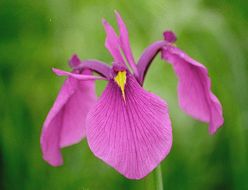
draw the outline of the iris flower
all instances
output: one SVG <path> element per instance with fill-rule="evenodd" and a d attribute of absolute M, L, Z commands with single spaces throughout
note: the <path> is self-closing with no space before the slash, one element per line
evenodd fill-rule
<path fill-rule="evenodd" d="M 220 102 L 217 98 L 211 91 L 211 84 L 207 70 L 203 65 L 191 58 L 181 50 L 177 48 L 174 44 L 176 37 L 173 32 L 169 31 L 164 32 L 164 40 L 155 42 L 146 48 L 137 63 L 134 59 L 129 42 L 128 31 L 120 15 L 116 11 L 116 17 L 120 34 L 117 35 L 111 25 L 105 20 L 102 22 L 106 32 L 106 37 L 105 46 L 109 51 L 113 58 L 113 62 L 112 66 L 96 60 L 86 60 L 82 61 L 74 54 L 69 62 L 72 71 L 68 72 L 57 69 L 52 70 L 58 75 L 67 77 L 44 123 L 41 136 L 41 145 L 44 160 L 53 166 L 58 166 L 63 164 L 63 159 L 61 153 L 61 148 L 77 143 L 86 137 L 90 148 L 94 155 L 102 160 L 114 168 L 124 176 L 131 179 L 138 179 L 142 178 L 148 174 L 167 156 L 171 149 L 172 145 L 172 130 L 167 103 L 155 94 L 147 91 L 142 87 L 147 71 L 155 56 L 161 52 L 162 58 L 172 65 L 179 81 L 178 87 L 179 103 L 182 109 L 191 116 L 201 121 L 209 123 L 209 131 L 212 135 L 223 124 L 222 109 Z M 95 92 L 95 80 L 107 80 L 107 85 L 101 96 L 97 99 Z M 97 76 L 92 74 L 94 73 L 100 74 Z"/>

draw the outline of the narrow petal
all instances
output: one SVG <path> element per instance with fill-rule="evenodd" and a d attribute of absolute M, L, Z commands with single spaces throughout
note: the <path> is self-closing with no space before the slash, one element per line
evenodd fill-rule
<path fill-rule="evenodd" d="M 173 46 L 168 46 L 163 49 L 162 56 L 163 58 L 173 65 L 173 67 L 179 80 L 178 88 L 179 100 L 180 107 L 187 113 L 195 118 L 205 122 L 209 122 L 209 131 L 211 134 L 215 133 L 218 128 L 223 124 L 224 120 L 222 114 L 222 107 L 219 101 L 215 95 L 211 91 L 211 81 L 208 75 L 207 69 L 201 64 L 191 58 L 181 50 Z"/>
<path fill-rule="evenodd" d="M 106 35 L 105 46 L 109 51 L 110 53 L 113 57 L 115 62 L 117 62 L 121 64 L 125 65 L 124 59 L 123 58 L 121 54 L 120 47 L 120 43 L 119 39 L 112 26 L 111 26 L 104 18 L 102 22 L 105 29 Z"/>
<path fill-rule="evenodd" d="M 116 10 L 115 12 L 119 28 L 120 34 L 120 44 L 125 56 L 127 60 L 135 74 L 137 74 L 137 69 L 135 63 L 135 62 L 130 45 L 129 40 L 128 31 L 124 22 L 120 15 Z"/>
<path fill-rule="evenodd" d="M 141 87 L 133 76 L 127 73 L 127 79 L 125 87 L 125 101 L 122 97 L 121 91 L 117 84 L 111 79 L 102 95 L 94 107 L 92 108 L 87 117 L 86 126 L 86 132 L 89 145 L 94 154 L 105 162 L 113 167 L 127 178 L 134 179 L 139 179 L 144 177 L 156 167 L 168 154 L 171 148 L 172 142 L 172 130 L 167 105 L 162 99 L 146 91 Z"/>
<path fill-rule="evenodd" d="M 157 41 L 147 47 L 142 54 L 137 64 L 138 74 L 138 75 L 137 79 L 141 86 L 142 84 L 143 86 L 145 76 L 150 65 L 153 60 L 160 51 L 167 43 L 166 41 Z"/>
<path fill-rule="evenodd" d="M 85 124 L 86 116 L 90 108 L 94 105 L 96 101 L 95 88 L 94 81 L 80 81 L 73 78 L 69 76 L 65 81 L 59 93 L 53 106 L 48 114 L 43 126 L 41 137 L 41 146 L 44 160 L 45 160 L 50 164 L 54 166 L 58 166 L 64 163 L 62 157 L 60 150 L 63 147 L 78 143 L 81 139 L 85 137 Z M 92 72 L 86 71 L 82 73 L 88 76 Z"/>
<path fill-rule="evenodd" d="M 53 69 L 52 68 L 53 72 L 59 76 L 69 76 L 73 78 L 79 80 L 83 80 L 81 81 L 86 80 L 106 80 L 105 78 L 97 76 L 87 75 L 72 73 L 58 69 L 54 68 Z"/>

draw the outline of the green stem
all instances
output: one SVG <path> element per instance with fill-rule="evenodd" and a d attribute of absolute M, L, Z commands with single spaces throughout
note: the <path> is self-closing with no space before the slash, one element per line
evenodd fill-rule
<path fill-rule="evenodd" d="M 155 170 L 155 178 L 156 190 L 163 190 L 163 185 L 162 172 L 160 164 Z"/>
<path fill-rule="evenodd" d="M 162 174 L 161 167 L 159 164 L 156 169 L 149 175 L 145 178 L 145 187 L 142 189 L 151 190 L 163 190 L 163 185 Z"/>

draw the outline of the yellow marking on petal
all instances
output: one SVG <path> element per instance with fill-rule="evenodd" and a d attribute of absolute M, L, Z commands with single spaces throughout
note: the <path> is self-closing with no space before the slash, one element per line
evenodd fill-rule
<path fill-rule="evenodd" d="M 120 87 L 124 101 L 125 101 L 125 91 L 126 77 L 126 71 L 119 71 L 114 79 L 118 86 Z"/>

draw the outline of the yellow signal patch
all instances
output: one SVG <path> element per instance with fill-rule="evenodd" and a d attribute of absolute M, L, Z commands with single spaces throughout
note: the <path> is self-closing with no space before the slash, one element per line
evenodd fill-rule
<path fill-rule="evenodd" d="M 115 77 L 114 79 L 118 86 L 120 87 L 124 101 L 125 101 L 125 91 L 126 77 L 126 71 L 119 71 Z"/>

